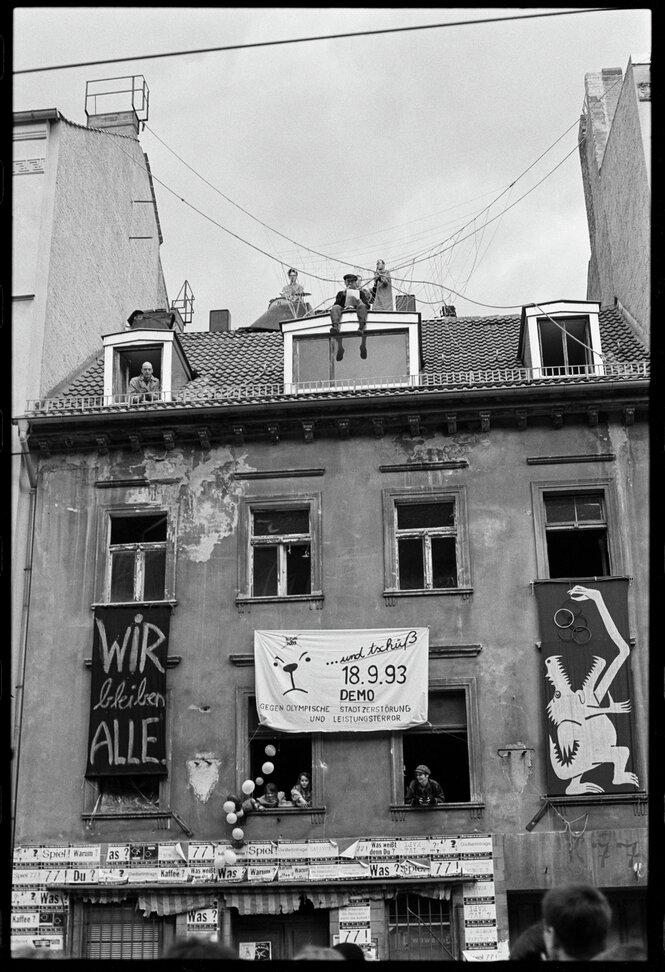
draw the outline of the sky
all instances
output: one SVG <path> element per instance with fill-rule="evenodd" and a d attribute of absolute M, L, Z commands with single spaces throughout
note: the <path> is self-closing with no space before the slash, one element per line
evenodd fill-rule
<path fill-rule="evenodd" d="M 108 7 L 15 7 L 13 11 L 14 70 L 131 57 L 130 61 L 14 75 L 14 111 L 56 108 L 68 119 L 84 125 L 86 81 L 143 75 L 149 91 L 149 116 L 139 138 L 152 170 L 163 237 L 161 254 L 169 300 L 176 300 L 186 280 L 195 299 L 191 330 L 208 330 L 210 310 L 229 309 L 232 328 L 252 325 L 287 282 L 288 267 L 296 267 L 312 308 L 328 308 L 350 268 L 370 276 L 378 258 L 385 259 L 396 293 L 414 294 L 422 317 L 438 316 L 444 303 L 455 305 L 458 316 L 517 314 L 524 303 L 585 299 L 589 242 L 577 141 L 586 74 L 651 56 L 651 11 L 647 8 L 581 12 L 586 8 Z M 148 59 L 147 55 L 424 25 L 426 29 Z M 454 22 L 511 17 L 525 18 L 436 28 Z"/>

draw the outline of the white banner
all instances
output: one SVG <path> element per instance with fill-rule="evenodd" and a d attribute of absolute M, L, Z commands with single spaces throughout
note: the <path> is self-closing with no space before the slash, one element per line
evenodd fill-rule
<path fill-rule="evenodd" d="M 336 732 L 400 730 L 427 722 L 429 628 L 404 629 L 278 630 L 256 630 L 254 642 L 256 699 L 260 724 L 285 732 Z"/>

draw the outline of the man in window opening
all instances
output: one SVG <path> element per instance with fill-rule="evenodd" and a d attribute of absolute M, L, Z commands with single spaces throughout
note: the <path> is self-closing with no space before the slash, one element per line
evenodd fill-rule
<path fill-rule="evenodd" d="M 370 296 L 367 290 L 360 286 L 360 282 L 357 274 L 350 273 L 343 276 L 345 289 L 338 292 L 334 302 L 330 309 L 330 313 L 332 324 L 330 331 L 337 337 L 337 349 L 336 360 L 341 362 L 344 352 L 340 328 L 342 315 L 345 310 L 355 310 L 359 324 L 358 332 L 361 336 L 360 357 L 364 359 L 367 355 L 366 344 L 366 332 L 367 315 L 370 305 Z"/>
<path fill-rule="evenodd" d="M 431 769 L 423 764 L 416 766 L 415 777 L 408 786 L 405 797 L 405 803 L 412 806 L 433 806 L 445 803 L 445 795 L 439 783 L 431 778 Z"/>
<path fill-rule="evenodd" d="M 141 369 L 141 374 L 129 380 L 130 403 L 158 401 L 160 388 L 160 380 L 153 376 L 153 369 L 150 362 L 143 362 Z"/>
<path fill-rule="evenodd" d="M 291 798 L 295 807 L 310 807 L 312 804 L 312 798 L 310 777 L 308 773 L 303 772 L 298 775 L 297 783 L 291 788 Z"/>

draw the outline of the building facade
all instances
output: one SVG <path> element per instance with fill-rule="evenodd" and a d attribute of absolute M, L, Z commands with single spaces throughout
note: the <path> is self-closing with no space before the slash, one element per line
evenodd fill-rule
<path fill-rule="evenodd" d="M 22 413 L 26 400 L 54 394 L 97 357 L 102 334 L 110 321 L 123 321 L 136 309 L 169 306 L 160 258 L 162 237 L 148 161 L 138 140 L 140 122 L 136 111 L 88 116 L 88 127 L 69 121 L 56 109 L 15 112 L 13 120 L 12 250 L 12 416 Z M 33 469 L 17 427 L 12 430 L 12 541 L 14 576 L 29 579 L 29 551 L 34 483 Z M 23 605 L 29 595 L 22 584 L 15 584 L 12 593 L 12 658 L 16 664 L 26 621 Z"/>
<path fill-rule="evenodd" d="M 580 153 L 591 250 L 587 282 L 587 298 L 600 301 L 602 306 L 613 306 L 618 303 L 643 342 L 648 345 L 650 332 L 651 198 L 651 65 L 648 57 L 629 61 L 624 75 L 620 67 L 585 75 L 585 104 L 580 123 Z"/>
<path fill-rule="evenodd" d="M 282 321 L 280 331 L 186 332 L 158 315 L 143 314 L 105 334 L 97 359 L 59 395 L 28 402 L 21 418 L 36 476 L 33 576 L 20 678 L 24 687 L 14 825 L 13 942 L 51 945 L 79 958 L 155 956 L 175 935 L 215 933 L 247 958 L 290 958 L 302 944 L 354 940 L 379 959 L 506 958 L 508 942 L 536 917 L 543 891 L 567 880 L 590 880 L 607 892 L 614 910 L 613 941 L 644 936 L 647 871 L 647 645 L 648 356 L 620 309 L 564 301 L 524 307 L 521 317 L 423 319 L 414 311 L 370 312 L 365 335 L 345 312 L 340 336 L 331 335 L 328 315 Z M 153 400 L 138 400 L 126 384 L 148 354 L 162 387 Z M 444 796 L 420 804 L 412 781 L 424 765 Z"/>

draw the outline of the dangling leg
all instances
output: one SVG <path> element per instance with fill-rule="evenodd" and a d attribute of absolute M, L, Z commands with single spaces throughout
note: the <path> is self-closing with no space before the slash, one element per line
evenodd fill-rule
<path fill-rule="evenodd" d="M 367 336 L 365 330 L 361 330 L 360 357 L 362 359 L 367 359 L 367 350 L 366 346 Z"/>
<path fill-rule="evenodd" d="M 337 343 L 337 347 L 336 360 L 341 361 L 344 355 L 343 340 L 341 333 L 337 331 L 335 338 Z"/>

